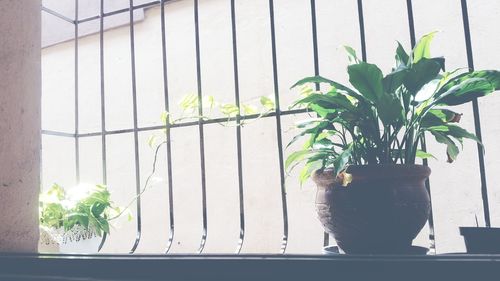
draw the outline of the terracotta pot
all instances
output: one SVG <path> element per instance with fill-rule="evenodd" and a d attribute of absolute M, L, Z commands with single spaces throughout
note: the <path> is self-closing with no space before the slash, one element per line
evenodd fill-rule
<path fill-rule="evenodd" d="M 349 166 L 346 172 L 352 175 L 352 181 L 346 186 L 342 186 L 340 178 L 335 178 L 333 170 L 316 171 L 313 175 L 313 179 L 318 187 L 316 198 L 316 207 L 319 218 L 326 231 L 334 236 L 338 246 L 345 252 L 351 254 L 403 254 L 410 251 L 412 242 L 427 221 L 430 210 L 430 198 L 425 186 L 425 181 L 430 174 L 430 168 L 420 165 L 398 165 L 359 165 Z"/>

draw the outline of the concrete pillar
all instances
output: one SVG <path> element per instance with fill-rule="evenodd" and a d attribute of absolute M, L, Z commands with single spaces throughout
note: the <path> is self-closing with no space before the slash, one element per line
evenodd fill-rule
<path fill-rule="evenodd" d="M 41 5 L 40 0 L 0 0 L 0 252 L 36 252 L 37 248 L 39 232 L 38 227 L 38 195 L 40 187 L 40 148 L 41 140 L 40 131 L 41 117 L 40 113 L 41 101 Z"/>

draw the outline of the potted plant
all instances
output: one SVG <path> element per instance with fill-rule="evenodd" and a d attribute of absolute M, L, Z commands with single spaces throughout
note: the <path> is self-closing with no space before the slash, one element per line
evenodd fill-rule
<path fill-rule="evenodd" d="M 467 252 L 467 253 L 472 254 L 500 254 L 500 228 L 488 227 L 479 227 L 477 224 L 476 227 L 459 227 L 460 233 L 463 236 Z"/>
<path fill-rule="evenodd" d="M 431 33 L 422 37 L 409 55 L 399 43 L 395 53 L 396 63 L 391 72 L 385 75 L 376 65 L 359 60 L 352 48 L 346 47 L 350 63 L 347 70 L 352 88 L 319 76 L 303 78 L 292 87 L 302 87 L 302 97 L 293 105 L 313 111 L 316 116 L 298 124 L 300 132 L 291 142 L 306 136 L 303 147 L 289 155 L 285 163 L 288 170 L 299 163 L 306 162 L 300 174 L 301 183 L 312 176 L 318 187 L 316 201 L 317 212 L 325 230 L 334 236 L 339 247 L 346 253 L 410 253 L 412 241 L 427 221 L 430 208 L 429 194 L 425 187 L 425 182 L 431 171 L 428 167 L 415 164 L 417 158 L 428 158 L 434 156 L 420 149 L 425 133 L 446 147 L 448 162 L 452 162 L 456 159 L 464 139 L 478 140 L 475 135 L 457 125 L 462 115 L 448 108 L 491 93 L 500 88 L 500 72 L 493 70 L 470 71 L 460 70 L 445 72 L 445 58 L 430 56 L 430 43 L 435 33 Z M 309 83 L 327 84 L 328 89 L 323 91 L 313 91 Z"/>
<path fill-rule="evenodd" d="M 109 220 L 116 217 L 112 214 L 120 211 L 114 206 L 110 198 L 110 194 L 106 187 L 101 185 L 80 185 L 68 191 L 64 190 L 61 186 L 54 184 L 48 191 L 40 195 L 40 223 L 41 235 L 39 243 L 39 252 L 86 253 L 97 252 L 102 239 L 103 234 L 109 234 L 110 230 Z"/>

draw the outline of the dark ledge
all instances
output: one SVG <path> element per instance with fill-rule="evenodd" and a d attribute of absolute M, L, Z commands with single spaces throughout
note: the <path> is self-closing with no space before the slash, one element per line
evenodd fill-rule
<path fill-rule="evenodd" d="M 260 281 L 275 280 L 323 280 L 401 280 L 500 280 L 500 255 L 448 255 L 426 256 L 333 256 L 311 255 L 159 255 L 43 255 L 0 254 L 0 280 L 142 280 L 250 280 Z"/>

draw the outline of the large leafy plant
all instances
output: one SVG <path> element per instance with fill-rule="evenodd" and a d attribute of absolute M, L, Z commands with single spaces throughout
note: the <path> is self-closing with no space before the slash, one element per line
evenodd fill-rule
<path fill-rule="evenodd" d="M 301 87 L 303 96 L 292 106 L 307 108 L 317 116 L 296 125 L 301 131 L 291 142 L 306 136 L 307 140 L 301 149 L 290 154 L 286 162 L 287 170 L 302 162 L 306 163 L 299 177 L 301 182 L 307 179 L 315 169 L 333 168 L 338 175 L 350 164 L 414 164 L 416 159 L 432 157 L 429 153 L 419 150 L 424 135 L 427 131 L 440 143 L 445 144 L 449 163 L 455 160 L 465 138 L 479 142 L 476 136 L 457 125 L 461 115 L 448 107 L 463 104 L 491 93 L 500 88 L 500 72 L 495 70 L 466 71 L 461 69 L 445 73 L 445 59 L 441 57 L 430 57 L 430 43 L 435 33 L 431 33 L 422 37 L 410 54 L 398 43 L 395 56 L 396 62 L 391 72 L 384 75 L 377 65 L 359 60 L 352 48 L 346 47 L 350 63 L 347 70 L 352 88 L 319 76 L 305 78 L 297 82 L 292 88 Z M 328 91 L 312 91 L 310 83 L 325 84 L 329 86 Z"/>
<path fill-rule="evenodd" d="M 79 225 L 88 230 L 96 231 L 94 232 L 101 237 L 104 232 L 109 234 L 110 230 L 109 220 L 113 218 L 111 214 L 120 211 L 115 207 L 110 199 L 110 194 L 106 187 L 101 185 L 91 186 L 78 186 L 77 190 L 73 190 L 73 193 L 68 194 L 61 186 L 54 184 L 49 190 L 40 196 L 40 225 L 52 229 L 57 229 L 62 228 L 66 231 L 72 229 L 75 225 Z"/>

